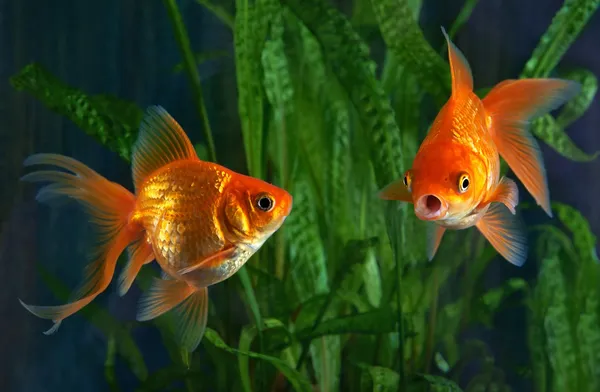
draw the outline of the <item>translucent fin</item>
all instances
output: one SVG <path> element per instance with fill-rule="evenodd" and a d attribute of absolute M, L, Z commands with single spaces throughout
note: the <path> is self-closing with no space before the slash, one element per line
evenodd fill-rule
<path fill-rule="evenodd" d="M 145 115 L 141 123 L 138 138 L 133 147 L 132 160 L 132 174 L 136 191 L 147 176 L 161 167 L 174 161 L 187 159 L 198 160 L 196 152 L 187 135 L 177 122 L 160 106 L 151 106 L 147 110 Z"/>
<path fill-rule="evenodd" d="M 407 202 L 412 203 L 412 195 L 404 184 L 404 180 L 400 179 L 385 186 L 378 194 L 379 198 L 386 200 L 395 200 Z"/>
<path fill-rule="evenodd" d="M 442 32 L 447 41 L 448 49 L 448 53 L 452 79 L 452 94 L 455 96 L 463 92 L 471 92 L 473 89 L 473 84 L 472 73 L 468 62 L 461 51 L 453 43 L 443 27 L 441 27 Z"/>
<path fill-rule="evenodd" d="M 21 303 L 26 309 L 38 317 L 53 320 L 55 324 L 46 334 L 51 334 L 57 330 L 62 320 L 76 312 L 89 303 L 107 288 L 114 274 L 115 267 L 119 256 L 129 244 L 141 236 L 141 232 L 128 226 L 128 219 L 135 202 L 134 195 L 118 184 L 109 181 L 81 163 L 71 158 L 55 154 L 35 154 L 25 160 L 25 166 L 40 164 L 54 165 L 71 172 L 51 171 L 43 171 L 33 172 L 24 176 L 22 180 L 34 182 L 52 182 L 38 191 L 37 200 L 46 201 L 62 196 L 67 196 L 76 200 L 85 207 L 90 216 L 90 221 L 99 232 L 98 243 L 95 249 L 92 249 L 93 261 L 86 267 L 85 278 L 79 288 L 70 297 L 68 304 L 57 306 L 37 306 Z"/>
<path fill-rule="evenodd" d="M 531 120 L 547 113 L 563 104 L 576 95 L 580 89 L 580 84 L 575 82 L 557 79 L 523 79 L 519 80 L 507 80 L 494 87 L 483 100 L 484 106 L 491 120 L 490 131 L 500 154 L 522 183 L 548 215 L 552 217 L 549 192 L 544 164 L 539 146 L 537 142 L 528 130 Z"/>
<path fill-rule="evenodd" d="M 495 192 L 491 197 L 489 201 L 490 203 L 494 202 L 498 202 L 504 204 L 510 211 L 513 215 L 516 214 L 516 207 L 518 204 L 518 188 L 516 183 L 512 180 L 506 177 L 503 177 L 497 186 Z"/>
<path fill-rule="evenodd" d="M 173 280 L 163 280 L 154 278 L 152 285 L 149 290 L 144 293 L 141 298 L 138 309 L 138 313 L 136 319 L 139 321 L 145 321 L 153 319 L 172 309 L 183 301 L 194 292 L 194 288 L 188 285 L 185 281 Z"/>
<path fill-rule="evenodd" d="M 178 275 L 183 275 L 201 268 L 213 267 L 233 257 L 237 249 L 237 248 L 232 246 L 201 260 L 199 262 L 182 269 L 177 272 Z"/>
<path fill-rule="evenodd" d="M 176 309 L 178 321 L 177 328 L 177 338 L 182 347 L 189 352 L 193 352 L 198 346 L 201 341 L 206 329 L 208 312 L 208 288 L 203 288 L 196 291 L 181 304 Z"/>
<path fill-rule="evenodd" d="M 154 253 L 151 245 L 144 238 L 130 245 L 128 249 L 128 261 L 121 274 L 119 277 L 119 286 L 118 290 L 119 296 L 124 296 L 130 288 L 142 266 L 154 260 Z"/>
<path fill-rule="evenodd" d="M 432 260 L 437 252 L 443 236 L 446 230 L 447 229 L 435 223 L 428 223 L 427 232 L 427 256 L 430 262 Z"/>
<path fill-rule="evenodd" d="M 173 279 L 169 274 L 169 273 L 163 270 L 161 270 L 161 279 L 165 280 L 169 280 Z"/>
<path fill-rule="evenodd" d="M 504 204 L 497 203 L 493 203 L 485 215 L 476 225 L 476 226 L 497 251 L 502 256 L 511 263 L 517 266 L 522 266 L 527 257 L 527 239 L 524 225 L 517 215 L 512 215 Z"/>

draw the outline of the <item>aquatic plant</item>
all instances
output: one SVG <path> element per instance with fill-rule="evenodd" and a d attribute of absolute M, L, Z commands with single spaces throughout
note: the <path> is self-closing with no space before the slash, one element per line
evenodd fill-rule
<path fill-rule="evenodd" d="M 583 215 L 565 204 L 552 205 L 562 226 L 533 227 L 538 246 L 528 263 L 539 261 L 539 276 L 533 284 L 516 277 L 490 290 L 480 280 L 496 253 L 475 230 L 448 233 L 433 263 L 426 260 L 424 224 L 416 219 L 409 207 L 377 200 L 376 191 L 395 179 L 409 166 L 430 122 L 422 108 L 438 110 L 450 93 L 449 69 L 445 56 L 426 40 L 418 23 L 421 0 L 356 0 L 350 18 L 325 0 L 241 0 L 219 3 L 215 0 L 197 0 L 233 31 L 239 114 L 248 173 L 287 188 L 294 196 L 294 210 L 280 231 L 228 283 L 228 290 L 236 290 L 247 309 L 248 324 L 240 328 L 228 324 L 212 305 L 203 347 L 190 355 L 175 346 L 169 313 L 151 321 L 159 330 L 173 363 L 150 373 L 131 334 L 138 322 L 121 323 L 94 303 L 80 312 L 103 331 L 107 339 L 106 380 L 112 390 L 121 390 L 115 375 L 115 357 L 120 355 L 140 382 L 138 391 L 171 390 L 182 381 L 188 391 L 203 390 L 389 391 L 460 391 L 461 377 L 468 362 L 477 359 L 484 365 L 462 390 L 510 390 L 492 355 L 481 341 L 459 341 L 460 333 L 473 325 L 489 325 L 506 299 L 520 295 L 527 307 L 531 368 L 524 373 L 532 375 L 536 391 L 598 390 L 600 383 L 599 264 L 594 250 L 596 242 Z M 597 156 L 580 150 L 564 130 L 586 111 L 597 91 L 597 77 L 584 69 L 556 70 L 561 58 L 599 6 L 598 0 L 566 0 L 526 64 L 520 77 L 544 77 L 554 73 L 583 83 L 582 93 L 562 108 L 556 116 L 548 115 L 534 122 L 534 134 L 568 159 L 587 162 Z M 128 161 L 143 110 L 137 104 L 107 95 L 90 95 L 57 79 L 40 64 L 32 63 L 10 79 L 15 88 L 32 94 L 50 109 L 67 117 L 92 137 Z M 175 0 L 164 0 L 183 62 L 173 68 L 186 74 L 205 137 L 197 148 L 203 159 L 218 159 L 196 66 L 224 53 L 194 53 Z M 379 67 L 372 58 L 363 27 L 386 43 L 385 60 Z M 68 298 L 69 289 L 38 265 L 42 278 L 62 300 Z M 452 38 L 468 18 L 478 1 L 468 0 L 448 32 Z M 145 265 L 135 283 L 145 290 L 157 270 Z M 207 377 L 206 365 L 215 376 Z"/>

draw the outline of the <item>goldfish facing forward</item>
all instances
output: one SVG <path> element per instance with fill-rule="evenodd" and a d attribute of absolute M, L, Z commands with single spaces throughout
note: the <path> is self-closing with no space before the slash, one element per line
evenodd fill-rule
<path fill-rule="evenodd" d="M 126 293 L 143 265 L 156 259 L 162 270 L 162 279 L 155 278 L 150 288 L 141 298 L 137 315 L 139 321 L 150 320 L 172 309 L 176 310 L 179 323 L 178 338 L 184 348 L 192 352 L 202 339 L 206 327 L 208 306 L 207 287 L 229 278 L 242 266 L 283 223 L 292 209 L 292 197 L 288 192 L 258 179 L 239 174 L 217 164 L 201 161 L 185 133 L 174 119 L 161 107 L 150 107 L 142 120 L 139 136 L 133 149 L 132 168 L 135 195 L 118 184 L 109 181 L 78 161 L 64 156 L 52 154 L 35 154 L 26 159 L 25 165 L 44 164 L 53 165 L 73 172 L 53 171 L 38 171 L 26 175 L 23 179 L 35 182 L 52 182 L 39 191 L 37 198 L 40 202 L 59 196 L 69 196 L 84 205 L 91 216 L 91 223 L 99 229 L 100 236 L 93 263 L 88 266 L 86 279 L 69 303 L 59 306 L 33 306 L 20 303 L 37 317 L 53 320 L 55 324 L 46 334 L 54 333 L 64 319 L 78 311 L 106 289 L 112 278 L 119 255 L 127 248 L 129 259 L 119 278 L 118 293 L 122 296 Z"/>
<path fill-rule="evenodd" d="M 452 82 L 452 95 L 438 114 L 417 153 L 411 169 L 406 171 L 403 178 L 390 184 L 380 191 L 380 198 L 414 203 L 415 213 L 420 220 L 435 222 L 428 227 L 427 254 L 430 260 L 434 257 L 446 229 L 464 229 L 475 225 L 483 235 L 504 258 L 514 265 L 521 266 L 527 257 L 527 242 L 524 227 L 515 210 L 518 203 L 518 188 L 514 181 L 506 177 L 500 178 L 500 155 L 548 215 L 552 216 L 545 169 L 538 144 L 527 129 L 533 118 L 543 115 L 560 106 L 578 93 L 581 87 L 578 83 L 557 79 L 532 79 L 506 80 L 497 84 L 482 101 L 474 94 L 471 71 L 467 61 L 442 28 L 447 43 Z"/>

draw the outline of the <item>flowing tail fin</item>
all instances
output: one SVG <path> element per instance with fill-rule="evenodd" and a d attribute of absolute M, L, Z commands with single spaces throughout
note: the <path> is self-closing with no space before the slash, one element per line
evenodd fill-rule
<path fill-rule="evenodd" d="M 112 279 L 118 258 L 128 245 L 142 237 L 142 229 L 129 224 L 129 216 L 135 205 L 135 196 L 122 186 L 108 180 L 75 159 L 55 154 L 36 154 L 26 158 L 24 166 L 39 165 L 53 165 L 71 172 L 71 173 L 55 170 L 43 170 L 30 173 L 24 176 L 22 180 L 32 182 L 51 182 L 39 191 L 36 198 L 39 202 L 47 202 L 61 196 L 67 196 L 76 200 L 84 206 L 91 217 L 90 221 L 99 231 L 98 243 L 94 252 L 92 262 L 87 266 L 84 280 L 78 289 L 71 296 L 68 303 L 60 306 L 40 306 L 28 305 L 19 300 L 28 311 L 41 318 L 53 320 L 54 326 L 44 333 L 48 335 L 54 333 L 65 318 L 73 314 L 88 304 L 107 288 Z"/>
<path fill-rule="evenodd" d="M 560 106 L 576 95 L 580 90 L 580 84 L 572 81 L 557 79 L 522 79 L 503 81 L 494 87 L 482 101 L 489 116 L 491 134 L 500 154 L 537 202 L 551 218 L 552 216 L 546 173 L 539 145 L 528 129 L 532 119 L 546 114 Z"/>

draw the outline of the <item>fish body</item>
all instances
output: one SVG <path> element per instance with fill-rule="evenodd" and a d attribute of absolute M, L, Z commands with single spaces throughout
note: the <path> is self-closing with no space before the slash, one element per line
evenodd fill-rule
<path fill-rule="evenodd" d="M 425 139 L 419 147 L 411 168 L 405 172 L 403 178 L 388 185 L 380 193 L 380 198 L 413 203 L 416 216 L 422 220 L 431 222 L 428 229 L 427 252 L 430 260 L 434 257 L 446 229 L 460 230 L 475 226 L 503 257 L 515 265 L 523 265 L 527 255 L 527 242 L 523 223 L 515 213 L 518 202 L 518 188 L 514 181 L 506 177 L 500 178 L 500 155 L 506 160 L 509 166 L 542 208 L 551 216 L 550 199 L 545 170 L 539 146 L 528 129 L 531 120 L 547 113 L 563 104 L 579 92 L 581 86 L 575 82 L 558 79 L 532 79 L 506 80 L 496 85 L 483 100 L 473 92 L 473 82 L 470 67 L 460 50 L 455 46 L 442 28 L 448 44 L 449 60 L 452 78 L 452 94 L 436 117 Z"/>
<path fill-rule="evenodd" d="M 182 346 L 192 352 L 200 342 L 206 326 L 208 305 L 207 288 L 228 278 L 238 271 L 274 232 L 282 225 L 292 208 L 292 197 L 287 191 L 258 179 L 238 173 L 217 164 L 200 160 L 185 133 L 163 108 L 150 106 L 142 122 L 138 139 L 133 149 L 132 166 L 135 194 L 117 184 L 109 181 L 77 160 L 56 154 L 36 154 L 26 160 L 25 165 L 42 164 L 53 165 L 69 171 L 37 171 L 24 176 L 25 180 L 51 183 L 39 191 L 37 199 L 43 201 L 59 196 L 70 196 L 87 208 L 91 221 L 101 232 L 93 262 L 88 267 L 87 278 L 68 304 L 57 306 L 34 306 L 21 303 L 36 316 L 53 320 L 55 324 L 46 334 L 54 333 L 65 318 L 81 309 L 107 288 L 114 274 L 117 259 L 124 250 L 128 251 L 128 261 L 119 277 L 119 295 L 125 295 L 143 265 L 156 260 L 163 272 L 162 279 L 155 279 L 140 301 L 137 317 L 139 321 L 150 320 L 173 309 L 180 319 L 178 337 Z"/>

